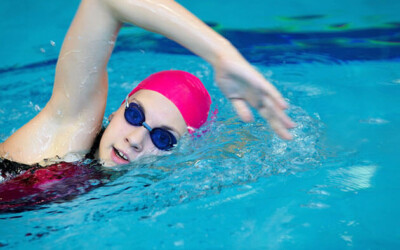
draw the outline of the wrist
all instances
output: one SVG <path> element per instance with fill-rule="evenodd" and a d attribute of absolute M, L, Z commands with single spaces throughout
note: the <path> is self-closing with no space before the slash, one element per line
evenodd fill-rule
<path fill-rule="evenodd" d="M 214 58 L 210 62 L 214 68 L 218 68 L 222 65 L 228 62 L 239 62 L 246 61 L 239 51 L 234 48 L 229 41 L 226 40 L 227 44 L 220 49 L 216 52 Z"/>

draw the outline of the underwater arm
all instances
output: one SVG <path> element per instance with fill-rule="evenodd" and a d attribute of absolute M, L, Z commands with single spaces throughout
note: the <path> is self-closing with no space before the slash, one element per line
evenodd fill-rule
<path fill-rule="evenodd" d="M 254 118 L 249 108 L 249 104 L 258 110 L 259 114 L 269 121 L 270 125 L 278 135 L 285 139 L 292 139 L 288 129 L 296 126 L 284 112 L 287 105 L 281 95 L 272 84 L 268 81 L 246 61 L 240 53 L 232 46 L 230 42 L 214 31 L 179 4 L 171 0 L 102 0 L 110 9 L 112 16 L 121 22 L 129 22 L 148 30 L 161 34 L 175 41 L 206 60 L 213 66 L 216 72 L 216 81 L 223 92 L 231 101 L 238 115 L 245 121 L 250 121 Z"/>

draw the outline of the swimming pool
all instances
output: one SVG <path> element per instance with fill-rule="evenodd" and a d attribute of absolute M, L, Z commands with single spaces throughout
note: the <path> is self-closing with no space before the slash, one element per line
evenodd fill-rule
<path fill-rule="evenodd" d="M 399 98 L 400 90 L 400 21 L 397 16 L 400 4 L 389 1 L 369 1 L 333 2 L 317 5 L 312 1 L 289 1 L 284 4 L 270 1 L 230 2 L 206 0 L 197 2 L 179 1 L 232 41 L 251 62 L 278 87 L 291 103 L 290 115 L 299 126 L 293 130 L 294 140 L 289 142 L 280 141 L 260 119 L 250 125 L 240 122 L 213 83 L 213 72 L 208 64 L 167 40 L 129 26 L 124 27 L 108 68 L 110 76 L 110 91 L 106 114 L 110 114 L 134 85 L 152 72 L 173 68 L 186 70 L 200 77 L 213 96 L 213 108 L 219 110 L 216 120 L 208 125 L 211 131 L 198 138 L 186 137 L 175 152 L 169 157 L 133 165 L 122 176 L 102 187 L 69 201 L 48 204 L 32 211 L 0 215 L 0 246 L 20 248 L 116 248 L 162 249 L 181 248 L 194 249 L 215 248 L 308 249 L 317 247 L 325 249 L 349 248 L 364 249 L 397 248 L 400 244 L 399 211 L 399 134 L 396 129 L 400 126 Z M 4 19 L 1 23 L 4 32 L 0 71 L 0 140 L 5 140 L 9 135 L 43 108 L 51 93 L 55 61 L 62 39 L 78 3 L 50 3 L 46 7 L 43 1 L 37 1 L 16 12 L 19 7 L 7 2 L 0 4 Z"/>

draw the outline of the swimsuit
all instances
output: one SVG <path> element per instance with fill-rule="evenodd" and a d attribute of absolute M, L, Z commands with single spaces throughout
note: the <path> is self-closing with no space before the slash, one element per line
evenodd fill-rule
<path fill-rule="evenodd" d="M 86 164 L 81 161 L 72 163 L 66 162 L 62 162 L 43 167 L 38 164 L 30 165 L 20 163 L 0 158 L 0 212 L 16 212 L 33 209 L 35 205 L 43 204 L 57 200 L 68 200 L 80 194 L 85 193 L 108 182 L 112 174 L 100 170 L 101 165 L 94 160 L 94 155 L 99 145 L 101 137 L 104 132 L 105 128 L 101 129 L 89 153 L 85 156 L 85 160 L 89 159 L 93 160 L 91 164 Z"/>
<path fill-rule="evenodd" d="M 32 209 L 32 206 L 46 203 L 57 200 L 68 200 L 80 194 L 88 192 L 94 188 L 102 185 L 108 180 L 110 176 L 101 171 L 96 166 L 83 164 L 82 162 L 74 163 L 63 162 L 44 167 L 40 167 L 36 165 L 31 166 L 14 162 L 7 160 L 2 160 L 0 166 L 2 174 L 8 175 L 3 183 L 0 183 L 0 212 L 15 212 Z M 8 170 L 9 166 L 18 166 L 17 171 L 12 173 Z M 13 178 L 15 172 L 17 176 Z"/>
<path fill-rule="evenodd" d="M 24 171 L 28 170 L 28 169 L 34 167 L 32 166 L 15 162 L 11 161 L 7 159 L 1 159 L 0 157 L 0 182 L 2 182 L 10 178 L 19 174 Z"/>

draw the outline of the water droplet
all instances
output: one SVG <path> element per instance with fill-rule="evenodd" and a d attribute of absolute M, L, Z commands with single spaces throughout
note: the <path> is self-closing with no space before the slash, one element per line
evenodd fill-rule
<path fill-rule="evenodd" d="M 95 179 L 91 179 L 87 181 L 89 182 L 88 183 L 93 186 L 95 186 L 101 183 L 100 182 L 100 181 Z"/>
<path fill-rule="evenodd" d="M 176 246 L 183 246 L 184 245 L 184 241 L 182 240 L 178 241 L 175 241 L 174 244 Z"/>
<path fill-rule="evenodd" d="M 364 120 L 360 120 L 360 123 L 377 124 L 384 124 L 389 123 L 389 121 L 379 118 L 369 118 L 371 119 Z"/>

